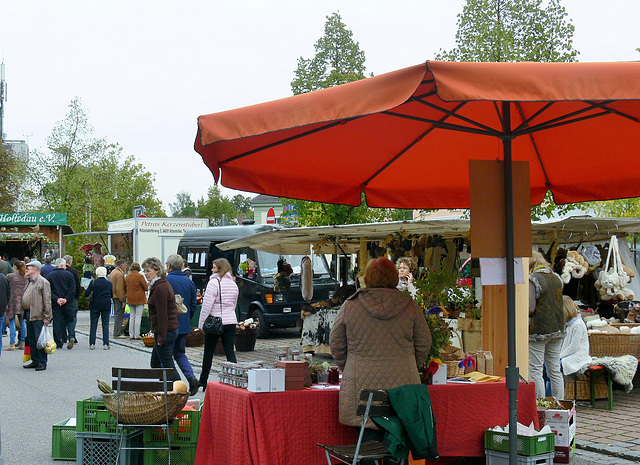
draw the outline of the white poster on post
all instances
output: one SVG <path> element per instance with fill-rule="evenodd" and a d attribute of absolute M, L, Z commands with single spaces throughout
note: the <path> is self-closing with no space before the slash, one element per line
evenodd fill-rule
<path fill-rule="evenodd" d="M 506 258 L 480 258 L 481 277 L 482 285 L 506 285 Z M 521 284 L 525 283 L 522 262 L 522 258 L 514 258 L 514 280 L 515 284 Z"/>

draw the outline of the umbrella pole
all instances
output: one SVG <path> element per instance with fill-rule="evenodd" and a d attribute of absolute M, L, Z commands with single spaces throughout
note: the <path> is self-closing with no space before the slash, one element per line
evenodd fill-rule
<path fill-rule="evenodd" d="M 514 244 L 512 164 L 512 140 L 510 112 L 510 102 L 502 102 L 503 115 L 503 125 L 504 175 L 505 223 L 506 261 L 507 308 L 508 358 L 508 365 L 506 369 L 506 383 L 509 394 L 509 463 L 516 463 L 517 455 L 517 392 L 519 385 L 519 370 L 516 364 L 516 313 L 514 267 Z"/>

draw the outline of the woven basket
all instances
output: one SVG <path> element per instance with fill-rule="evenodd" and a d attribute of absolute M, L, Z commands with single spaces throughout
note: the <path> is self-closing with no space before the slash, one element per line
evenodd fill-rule
<path fill-rule="evenodd" d="M 155 343 L 155 339 L 154 336 L 143 336 L 142 338 L 143 342 L 146 347 L 153 347 Z"/>
<path fill-rule="evenodd" d="M 457 360 L 453 361 L 444 361 L 447 366 L 447 378 L 451 378 L 461 376 L 465 374 L 465 369 L 458 366 L 460 360 Z"/>
<path fill-rule="evenodd" d="M 565 384 L 565 399 L 590 400 L 590 386 L 588 378 L 581 380 L 576 380 L 576 386 L 577 396 L 574 395 L 574 381 L 567 381 Z M 603 379 L 597 379 L 594 386 L 595 394 L 595 399 L 608 399 L 608 387 L 606 381 Z"/>
<path fill-rule="evenodd" d="M 620 333 L 592 333 L 589 335 L 590 355 L 599 357 L 606 356 L 611 356 L 615 357 L 630 354 L 640 359 L 640 334 Z"/>
<path fill-rule="evenodd" d="M 193 328 L 186 338 L 186 347 L 198 347 L 204 344 L 204 335 L 205 334 L 203 330 L 199 328 Z"/>
<path fill-rule="evenodd" d="M 121 423 L 147 425 L 164 423 L 166 418 L 164 393 L 137 392 L 120 392 L 119 417 Z M 167 403 L 169 420 L 173 420 L 186 404 L 189 398 L 189 393 L 173 392 L 167 393 Z M 118 414 L 118 394 L 104 394 L 103 398 L 107 409 L 115 419 Z"/>
<path fill-rule="evenodd" d="M 241 352 L 252 351 L 254 350 L 257 337 L 257 329 L 247 329 L 243 330 L 237 330 L 235 338 L 235 347 L 237 351 Z"/>

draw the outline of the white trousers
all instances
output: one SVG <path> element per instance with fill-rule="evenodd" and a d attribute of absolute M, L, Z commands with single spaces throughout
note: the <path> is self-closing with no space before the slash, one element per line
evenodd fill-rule
<path fill-rule="evenodd" d="M 563 340 L 562 336 L 535 342 L 529 341 L 529 380 L 535 382 L 536 398 L 545 398 L 545 384 L 543 378 L 543 363 L 546 367 L 547 376 L 550 378 L 552 396 L 558 399 L 564 399 L 564 381 L 560 366 L 560 354 Z"/>
<path fill-rule="evenodd" d="M 141 305 L 129 305 L 130 312 L 129 327 L 129 334 L 130 338 L 140 338 L 140 328 L 143 311 L 144 305 L 140 304 Z"/>

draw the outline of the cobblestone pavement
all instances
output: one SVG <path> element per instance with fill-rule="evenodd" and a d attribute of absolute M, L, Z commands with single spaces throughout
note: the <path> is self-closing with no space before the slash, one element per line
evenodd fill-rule
<path fill-rule="evenodd" d="M 613 411 L 606 410 L 607 400 L 596 401 L 596 409 L 592 408 L 585 402 L 579 402 L 577 406 L 576 435 L 576 445 L 578 450 L 572 463 L 624 464 L 628 461 L 640 462 L 640 387 L 628 393 L 614 389 Z M 257 339 L 254 351 L 235 353 L 239 362 L 248 362 L 260 360 L 270 363 L 275 362 L 280 346 L 300 347 L 299 329 L 295 328 L 272 329 L 270 339 Z M 186 352 L 197 376 L 200 372 L 204 347 L 200 347 L 187 347 Z M 111 339 L 110 344 L 121 345 L 141 351 L 151 352 L 151 348 L 145 347 L 142 341 L 126 339 Z M 220 372 L 220 364 L 226 360 L 225 355 L 214 355 L 210 380 Z M 314 354 L 314 360 L 331 361 L 331 355 Z M 77 332 L 89 335 L 89 325 L 78 325 Z M 97 341 L 101 346 L 101 330 L 99 326 Z"/>

